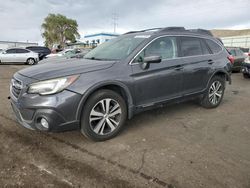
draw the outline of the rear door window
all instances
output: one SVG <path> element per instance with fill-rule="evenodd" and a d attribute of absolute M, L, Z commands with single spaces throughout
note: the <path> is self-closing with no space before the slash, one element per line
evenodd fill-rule
<path fill-rule="evenodd" d="M 209 39 L 206 39 L 206 42 L 210 49 L 213 53 L 213 54 L 218 53 L 221 51 L 222 51 L 222 49 L 220 45 L 213 41 Z"/>
<path fill-rule="evenodd" d="M 181 48 L 182 56 L 186 57 L 188 56 L 192 56 L 203 55 L 203 50 L 202 46 L 201 41 L 199 38 L 193 37 L 180 37 L 181 39 Z M 204 53 L 206 53 L 205 51 Z"/>
<path fill-rule="evenodd" d="M 27 53 L 30 52 L 24 49 L 16 49 L 17 53 Z"/>

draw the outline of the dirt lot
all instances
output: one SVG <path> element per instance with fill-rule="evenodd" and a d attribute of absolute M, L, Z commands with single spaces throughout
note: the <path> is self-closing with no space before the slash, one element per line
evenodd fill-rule
<path fill-rule="evenodd" d="M 149 187 L 188 188 L 205 187 L 250 188 L 250 80 L 243 79 L 241 74 L 233 74 L 233 85 L 227 87 L 224 100 L 220 107 L 210 110 L 204 109 L 192 102 L 174 105 L 146 112 L 138 115 L 131 120 L 127 122 L 125 130 L 116 138 L 102 143 L 96 143 L 86 140 L 78 131 L 61 133 L 43 133 L 27 130 L 17 125 L 8 100 L 9 92 L 9 81 L 13 73 L 25 66 L 1 65 L 0 71 L 0 187 L 123 187 Z"/>

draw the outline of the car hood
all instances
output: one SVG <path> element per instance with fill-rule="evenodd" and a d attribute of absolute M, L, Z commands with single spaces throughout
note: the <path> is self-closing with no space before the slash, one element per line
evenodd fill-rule
<path fill-rule="evenodd" d="M 95 60 L 79 59 L 66 59 L 63 61 L 53 61 L 52 63 L 48 63 L 40 64 L 23 69 L 18 72 L 20 74 L 27 77 L 39 80 L 45 80 L 60 77 L 77 74 L 79 74 L 96 71 L 110 68 L 116 61 L 99 61 Z"/>

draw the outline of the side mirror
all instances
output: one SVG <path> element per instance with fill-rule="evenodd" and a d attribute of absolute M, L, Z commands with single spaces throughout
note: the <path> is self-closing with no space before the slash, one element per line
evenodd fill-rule
<path fill-rule="evenodd" d="M 162 59 L 161 56 L 147 56 L 149 57 L 145 57 L 144 60 L 145 63 L 160 63 Z"/>
<path fill-rule="evenodd" d="M 147 56 L 149 57 L 145 57 L 142 61 L 141 63 L 140 61 L 140 67 L 144 70 L 145 70 L 149 68 L 151 63 L 160 63 L 162 59 L 161 56 Z"/>

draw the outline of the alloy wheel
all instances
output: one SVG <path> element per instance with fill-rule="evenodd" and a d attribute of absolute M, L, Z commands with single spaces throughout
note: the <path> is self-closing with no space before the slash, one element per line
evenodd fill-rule
<path fill-rule="evenodd" d="M 35 63 L 34 59 L 28 59 L 28 63 L 29 65 L 33 65 Z"/>
<path fill-rule="evenodd" d="M 109 98 L 105 98 L 96 103 L 90 112 L 89 121 L 91 128 L 96 134 L 101 135 L 105 135 L 110 133 L 114 131 L 118 126 L 121 120 L 121 116 L 122 112 L 121 107 L 119 103 L 113 99 Z"/>
<path fill-rule="evenodd" d="M 209 89 L 209 100 L 211 104 L 216 105 L 219 103 L 222 97 L 223 93 L 223 88 L 222 84 L 218 81 L 214 81 L 211 85 L 211 87 Z"/>

